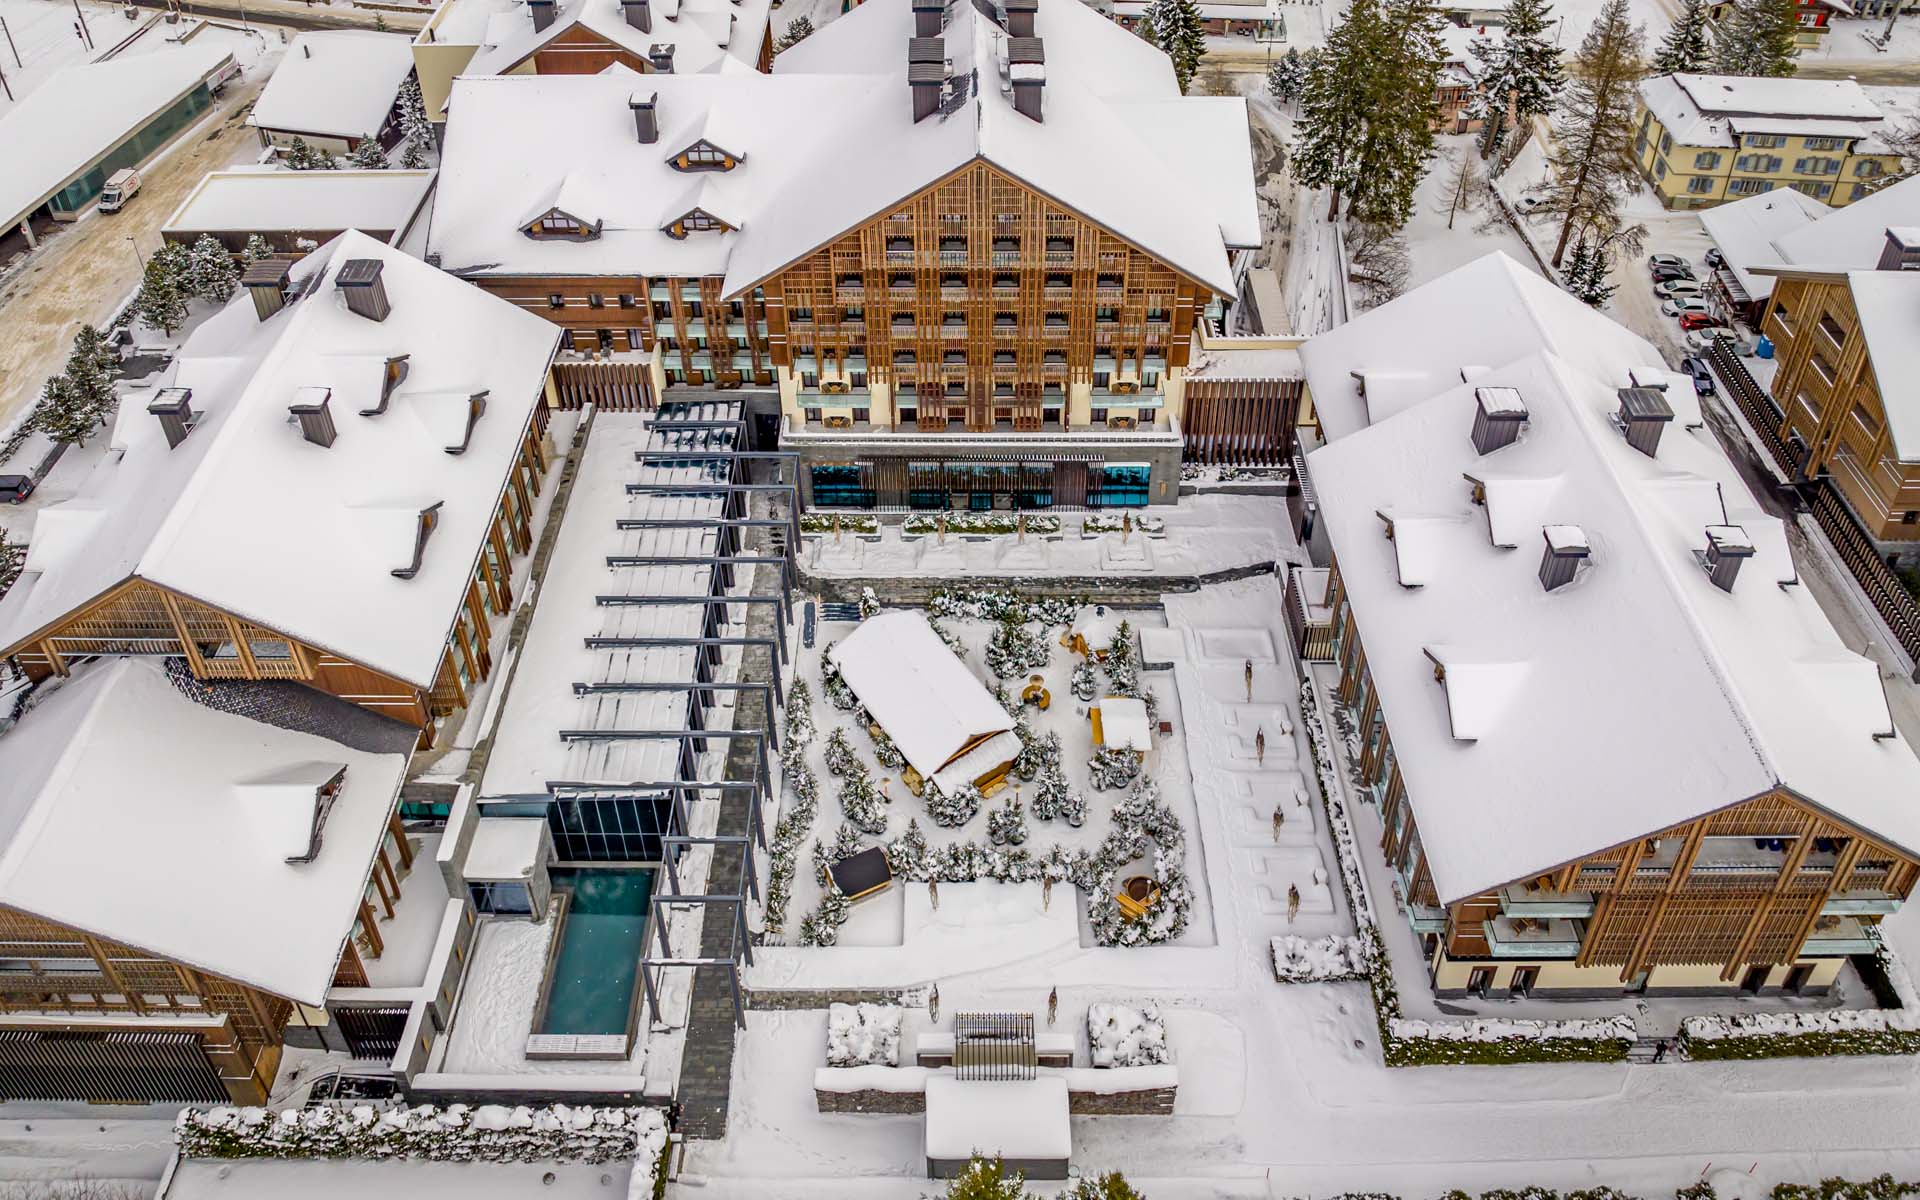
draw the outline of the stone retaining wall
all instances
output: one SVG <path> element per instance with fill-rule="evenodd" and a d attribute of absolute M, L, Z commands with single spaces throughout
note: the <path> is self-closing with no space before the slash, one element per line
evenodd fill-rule
<path fill-rule="evenodd" d="M 1069 1091 L 1069 1113 L 1076 1116 L 1164 1116 L 1173 1114 L 1177 1088 L 1162 1088 L 1137 1091 L 1106 1093 Z M 815 1088 L 818 1112 L 887 1115 L 919 1114 L 925 1111 L 924 1093 L 918 1091 L 900 1092 L 872 1089 L 852 1091 L 831 1091 Z"/>
<path fill-rule="evenodd" d="M 924 988 L 851 988 L 847 989 L 749 989 L 745 994 L 746 1008 L 758 1010 L 792 1010 L 825 1009 L 834 1004 L 874 1004 L 919 1007 L 924 1004 Z"/>
<path fill-rule="evenodd" d="M 925 1112 L 925 1099 L 923 1091 L 899 1092 L 875 1090 L 841 1092 L 816 1089 L 817 1110 L 823 1113 L 840 1113 L 894 1115 L 919 1114 Z"/>

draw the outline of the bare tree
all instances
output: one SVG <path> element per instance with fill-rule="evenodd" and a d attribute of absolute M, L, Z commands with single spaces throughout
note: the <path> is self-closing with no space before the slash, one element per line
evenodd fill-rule
<path fill-rule="evenodd" d="M 1608 0 L 1577 51 L 1569 70 L 1570 81 L 1556 121 L 1556 140 L 1547 157 L 1552 171 L 1543 196 L 1542 211 L 1561 218 L 1561 228 L 1551 261 L 1558 268 L 1576 232 L 1590 233 L 1592 240 L 1611 239 L 1620 228 L 1619 203 L 1638 186 L 1638 166 L 1634 149 L 1634 117 L 1638 94 L 1637 84 L 1645 72 L 1643 28 L 1631 22 L 1628 0 Z"/>
<path fill-rule="evenodd" d="M 1411 271 L 1410 253 L 1407 244 L 1395 229 L 1382 223 L 1351 221 L 1346 227 L 1345 234 L 1349 265 L 1349 279 L 1361 289 L 1360 309 L 1369 309 L 1392 300 L 1404 291 Z"/>
<path fill-rule="evenodd" d="M 1484 183 L 1477 156 L 1467 147 L 1463 146 L 1452 155 L 1453 167 L 1447 187 L 1445 207 L 1448 214 L 1447 229 L 1452 230 L 1457 216 L 1462 212 L 1472 213 L 1478 208 Z"/>

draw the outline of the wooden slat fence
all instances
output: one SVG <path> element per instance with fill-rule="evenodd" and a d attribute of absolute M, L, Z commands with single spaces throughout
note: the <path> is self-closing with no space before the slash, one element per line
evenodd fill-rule
<path fill-rule="evenodd" d="M 1209 465 L 1270 466 L 1285 463 L 1293 449 L 1294 430 L 1304 386 L 1302 380 L 1272 379 L 1223 379 L 1189 378 L 1185 384 L 1182 421 L 1184 461 Z"/>
<path fill-rule="evenodd" d="M 555 392 L 561 409 L 574 410 L 591 401 L 604 411 L 649 411 L 656 407 L 648 363 L 585 361 L 587 362 L 555 362 L 552 371 Z"/>

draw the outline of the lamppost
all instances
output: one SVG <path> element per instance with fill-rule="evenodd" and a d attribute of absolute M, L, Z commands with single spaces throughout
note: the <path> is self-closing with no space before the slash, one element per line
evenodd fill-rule
<path fill-rule="evenodd" d="M 136 240 L 133 235 L 127 235 L 124 240 L 129 244 L 131 251 L 135 258 L 136 268 L 138 272 L 144 273 L 145 263 L 140 254 Z"/>

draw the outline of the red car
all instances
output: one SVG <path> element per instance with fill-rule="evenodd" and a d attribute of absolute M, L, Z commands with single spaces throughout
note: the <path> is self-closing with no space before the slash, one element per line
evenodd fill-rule
<path fill-rule="evenodd" d="M 1722 322 L 1713 315 L 1706 313 L 1691 312 L 1681 314 L 1678 320 L 1681 329 L 1688 331 L 1709 327 L 1721 326 Z"/>

